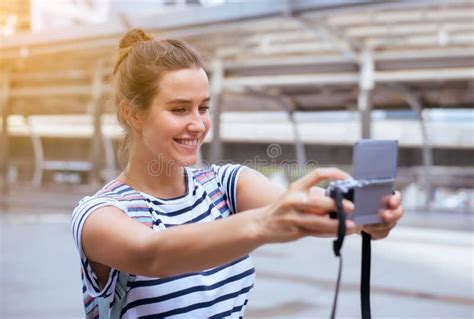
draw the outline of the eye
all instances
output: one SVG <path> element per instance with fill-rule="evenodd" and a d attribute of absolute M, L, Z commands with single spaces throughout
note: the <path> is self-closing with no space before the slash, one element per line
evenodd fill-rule
<path fill-rule="evenodd" d="M 180 107 L 176 108 L 175 107 L 172 111 L 172 112 L 177 113 L 185 113 L 187 111 L 186 108 Z"/>
<path fill-rule="evenodd" d="M 199 109 L 200 113 L 205 113 L 209 111 L 209 106 L 200 106 Z"/>

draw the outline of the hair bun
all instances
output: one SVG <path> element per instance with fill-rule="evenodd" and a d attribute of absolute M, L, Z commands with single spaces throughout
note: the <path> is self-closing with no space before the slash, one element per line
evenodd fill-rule
<path fill-rule="evenodd" d="M 119 47 L 120 49 L 125 48 L 132 47 L 134 44 L 151 40 L 153 40 L 153 36 L 144 32 L 142 29 L 134 28 L 136 29 L 132 29 L 125 34 L 122 38 L 119 43 Z"/>

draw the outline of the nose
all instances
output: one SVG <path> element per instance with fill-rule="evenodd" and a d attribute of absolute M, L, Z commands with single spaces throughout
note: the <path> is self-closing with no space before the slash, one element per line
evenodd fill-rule
<path fill-rule="evenodd" d="M 204 121 L 202 117 L 202 114 L 199 113 L 199 111 L 195 111 L 197 112 L 192 112 L 188 125 L 188 129 L 193 132 L 197 133 L 201 133 L 205 131 L 206 128 L 205 125 Z"/>

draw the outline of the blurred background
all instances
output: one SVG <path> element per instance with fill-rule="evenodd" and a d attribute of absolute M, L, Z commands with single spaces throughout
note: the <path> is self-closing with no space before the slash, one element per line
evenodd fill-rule
<path fill-rule="evenodd" d="M 285 185 L 316 166 L 336 166 L 351 172 L 352 144 L 360 138 L 398 139 L 399 145 L 397 188 L 403 192 L 406 215 L 388 239 L 373 243 L 372 310 L 375 318 L 474 318 L 473 249 L 474 167 L 474 1 L 256 0 L 252 1 L 196 0 L 5 0 L 0 3 L 0 106 L 1 110 L 0 169 L 0 318 L 83 318 L 78 258 L 69 230 L 69 217 L 79 198 L 95 192 L 101 185 L 117 176 L 122 164 L 116 153 L 122 133 L 115 118 L 110 77 L 118 41 L 129 28 L 139 27 L 159 38 L 181 38 L 196 47 L 206 59 L 213 102 L 213 129 L 202 149 L 201 164 L 225 161 L 245 164 L 259 170 L 277 183 Z M 329 316 L 337 265 L 332 253 L 330 239 L 305 239 L 291 244 L 262 247 L 253 254 L 257 270 L 257 284 L 247 312 L 249 318 L 309 318 Z M 345 265 L 338 317 L 358 318 L 359 237 L 345 241 Z"/>

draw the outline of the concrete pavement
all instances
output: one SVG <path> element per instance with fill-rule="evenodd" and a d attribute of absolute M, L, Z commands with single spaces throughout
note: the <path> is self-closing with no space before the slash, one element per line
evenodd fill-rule
<path fill-rule="evenodd" d="M 372 242 L 372 277 L 371 285 L 372 313 L 374 318 L 474 318 L 473 267 L 473 233 L 458 231 L 447 231 L 399 226 L 386 240 Z M 249 317 L 262 318 L 329 318 L 332 303 L 338 263 L 332 252 L 332 240 L 307 238 L 294 243 L 262 247 L 254 253 L 257 270 L 257 284 L 253 294 L 254 299 L 248 312 Z M 344 264 L 338 308 L 338 318 L 360 318 L 359 291 L 361 241 L 359 236 L 353 236 L 346 239 L 343 250 Z"/>
<path fill-rule="evenodd" d="M 372 308 L 373 318 L 474 318 L 473 258 L 473 235 L 471 230 L 445 230 L 407 226 L 403 223 L 392 232 L 389 238 L 373 243 L 372 268 Z M 69 230 L 69 212 L 57 209 L 45 211 L 17 211 L 10 213 L 0 213 L 1 280 L 0 291 L 0 318 L 9 319 L 65 319 L 83 318 L 79 272 L 79 262 Z M 332 253 L 332 239 L 307 238 L 293 243 L 268 245 L 257 250 L 252 254 L 257 271 L 257 281 L 248 306 L 247 318 L 328 318 L 332 302 L 338 262 Z M 359 318 L 360 237 L 353 236 L 345 240 L 343 251 L 344 265 L 337 318 Z"/>

